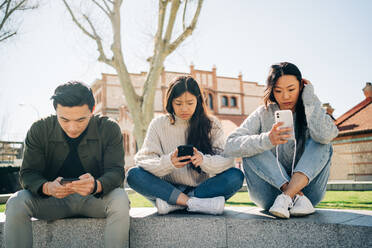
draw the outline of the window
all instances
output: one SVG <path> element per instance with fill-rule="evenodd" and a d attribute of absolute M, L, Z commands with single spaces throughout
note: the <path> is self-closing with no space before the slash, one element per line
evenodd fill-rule
<path fill-rule="evenodd" d="M 211 110 L 213 110 L 213 98 L 212 94 L 208 94 L 208 105 Z"/>
<path fill-rule="evenodd" d="M 232 107 L 236 107 L 237 105 L 237 98 L 235 97 L 231 97 L 230 100 L 230 106 Z"/>
<path fill-rule="evenodd" d="M 226 96 L 222 96 L 222 100 L 221 98 L 222 103 L 221 103 L 223 107 L 227 107 L 228 105 L 228 97 Z"/>

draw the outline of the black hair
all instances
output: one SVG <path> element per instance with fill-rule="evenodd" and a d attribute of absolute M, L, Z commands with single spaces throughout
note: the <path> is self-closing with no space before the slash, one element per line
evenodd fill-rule
<path fill-rule="evenodd" d="M 208 115 L 207 110 L 204 99 L 204 95 L 202 90 L 198 83 L 192 77 L 188 76 L 181 76 L 177 77 L 171 82 L 167 91 L 164 105 L 166 110 L 169 114 L 170 120 L 173 125 L 175 122 L 175 115 L 172 103 L 174 99 L 182 95 L 183 93 L 188 92 L 195 96 L 197 99 L 197 104 L 194 113 L 189 121 L 189 126 L 187 132 L 187 144 L 191 144 L 204 154 L 209 154 L 213 155 L 216 153 L 212 146 L 212 143 L 210 135 L 212 127 L 212 122 Z"/>
<path fill-rule="evenodd" d="M 286 75 L 291 75 L 295 76 L 299 83 L 300 91 L 296 105 L 295 109 L 296 115 L 296 126 L 295 128 L 296 140 L 304 138 L 306 129 L 307 129 L 307 124 L 305 112 L 302 97 L 303 87 L 302 75 L 300 71 L 297 66 L 292 63 L 288 62 L 282 62 L 277 64 L 272 65 L 266 82 L 267 86 L 265 92 L 264 101 L 266 108 L 269 103 L 277 103 L 276 99 L 275 99 L 273 91 L 278 80 L 281 76 Z"/>
<path fill-rule="evenodd" d="M 70 81 L 66 83 L 58 86 L 55 90 L 54 94 L 51 98 L 53 102 L 54 109 L 57 109 L 57 104 L 68 107 L 81 106 L 87 104 L 91 112 L 95 104 L 95 100 L 91 88 L 85 84 L 81 82 L 74 81 Z"/>

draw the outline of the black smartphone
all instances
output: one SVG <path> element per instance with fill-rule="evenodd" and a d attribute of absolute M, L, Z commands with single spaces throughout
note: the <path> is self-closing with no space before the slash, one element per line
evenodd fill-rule
<path fill-rule="evenodd" d="M 78 178 L 62 178 L 60 182 L 61 185 L 66 185 L 64 184 L 70 183 L 74 181 L 81 180 Z"/>
<path fill-rule="evenodd" d="M 186 156 L 188 155 L 192 156 L 194 154 L 193 145 L 180 145 L 182 146 L 178 146 L 178 157 Z M 180 162 L 185 162 L 190 160 L 188 159 L 183 159 L 185 160 L 180 160 Z"/>

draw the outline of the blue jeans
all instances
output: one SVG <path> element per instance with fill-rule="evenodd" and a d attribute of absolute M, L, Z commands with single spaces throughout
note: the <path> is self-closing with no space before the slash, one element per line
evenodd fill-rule
<path fill-rule="evenodd" d="M 175 205 L 178 197 L 182 193 L 184 193 L 191 197 L 194 196 L 200 198 L 208 198 L 220 196 L 224 196 L 226 200 L 236 193 L 242 186 L 244 175 L 238 168 L 231 168 L 213 177 L 208 179 L 196 187 L 192 187 L 183 185 L 176 185 L 162 179 L 139 167 L 136 167 L 129 170 L 127 177 L 127 181 L 130 187 L 150 200 L 153 201 L 158 198 L 168 202 L 170 204 Z"/>
<path fill-rule="evenodd" d="M 279 163 L 285 179 L 281 174 L 278 167 L 275 155 L 270 151 L 266 151 L 262 153 L 251 157 L 243 158 L 243 165 L 246 178 L 249 195 L 251 200 L 257 205 L 266 210 L 270 208 L 278 195 L 282 193 L 280 189 L 283 184 L 290 181 L 290 177 L 283 166 Z M 293 173 L 300 172 L 307 176 L 309 180 L 308 184 L 302 191 L 306 197 L 308 197 L 314 206 L 319 203 L 324 196 L 328 179 L 329 178 L 331 158 L 333 152 L 331 144 L 326 145 L 318 143 L 309 138 L 306 142 L 304 151 L 300 159 L 294 169 Z"/>

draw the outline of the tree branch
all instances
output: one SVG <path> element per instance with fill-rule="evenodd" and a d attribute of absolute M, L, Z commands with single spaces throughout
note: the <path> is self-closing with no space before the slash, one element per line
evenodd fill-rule
<path fill-rule="evenodd" d="M 85 18 L 93 32 L 94 36 L 94 40 L 96 41 L 98 51 L 100 55 L 98 59 L 98 61 L 104 62 L 105 63 L 111 66 L 113 66 L 113 60 L 108 59 L 106 55 L 105 54 L 102 43 L 102 39 L 101 38 L 96 31 L 96 30 L 93 24 L 89 18 L 85 15 L 82 16 Z"/>
<path fill-rule="evenodd" d="M 183 26 L 183 30 L 185 30 L 186 29 L 185 20 L 186 13 L 188 0 L 185 0 L 185 2 L 183 14 L 182 22 Z"/>
<path fill-rule="evenodd" d="M 173 30 L 175 21 L 180 4 L 180 0 L 172 0 L 172 4 L 169 16 L 169 18 L 166 32 L 163 40 L 164 40 L 165 45 L 169 44 Z"/>
<path fill-rule="evenodd" d="M 15 8 L 10 9 L 10 12 L 9 10 L 11 2 L 11 0 L 8 0 L 7 3 L 9 4 L 7 4 L 5 12 L 4 17 L 0 25 L 0 30 L 2 29 L 7 19 L 11 16 L 14 11 L 18 9 L 24 4 L 26 0 L 24 0 L 20 2 L 15 6 L 13 7 Z"/>
<path fill-rule="evenodd" d="M 9 32 L 7 32 L 2 35 L 0 35 L 0 42 L 1 42 L 15 35 L 16 35 L 17 32 L 16 31 L 8 35 Z"/>
<path fill-rule="evenodd" d="M 201 11 L 202 3 L 203 5 L 203 0 L 199 0 L 198 3 L 197 9 L 191 23 L 183 32 L 180 36 L 175 39 L 172 43 L 167 46 L 166 50 L 167 54 L 169 54 L 173 52 L 187 37 L 191 35 L 195 28 Z"/>
<path fill-rule="evenodd" d="M 103 1 L 105 3 L 106 9 L 100 4 L 95 0 L 92 0 L 92 2 L 98 6 L 110 19 L 111 17 L 111 12 L 109 8 L 107 8 L 107 6 L 105 2 Z"/>
<path fill-rule="evenodd" d="M 105 0 L 102 0 L 105 6 L 108 11 L 108 12 L 112 13 L 112 10 L 111 12 L 110 8 Z"/>
<path fill-rule="evenodd" d="M 67 0 L 63 0 L 64 3 L 73 20 L 73 21 L 78 27 L 81 31 L 89 37 L 95 40 L 95 36 L 86 30 L 82 25 L 76 18 L 73 12 L 70 7 L 66 1 Z"/>

